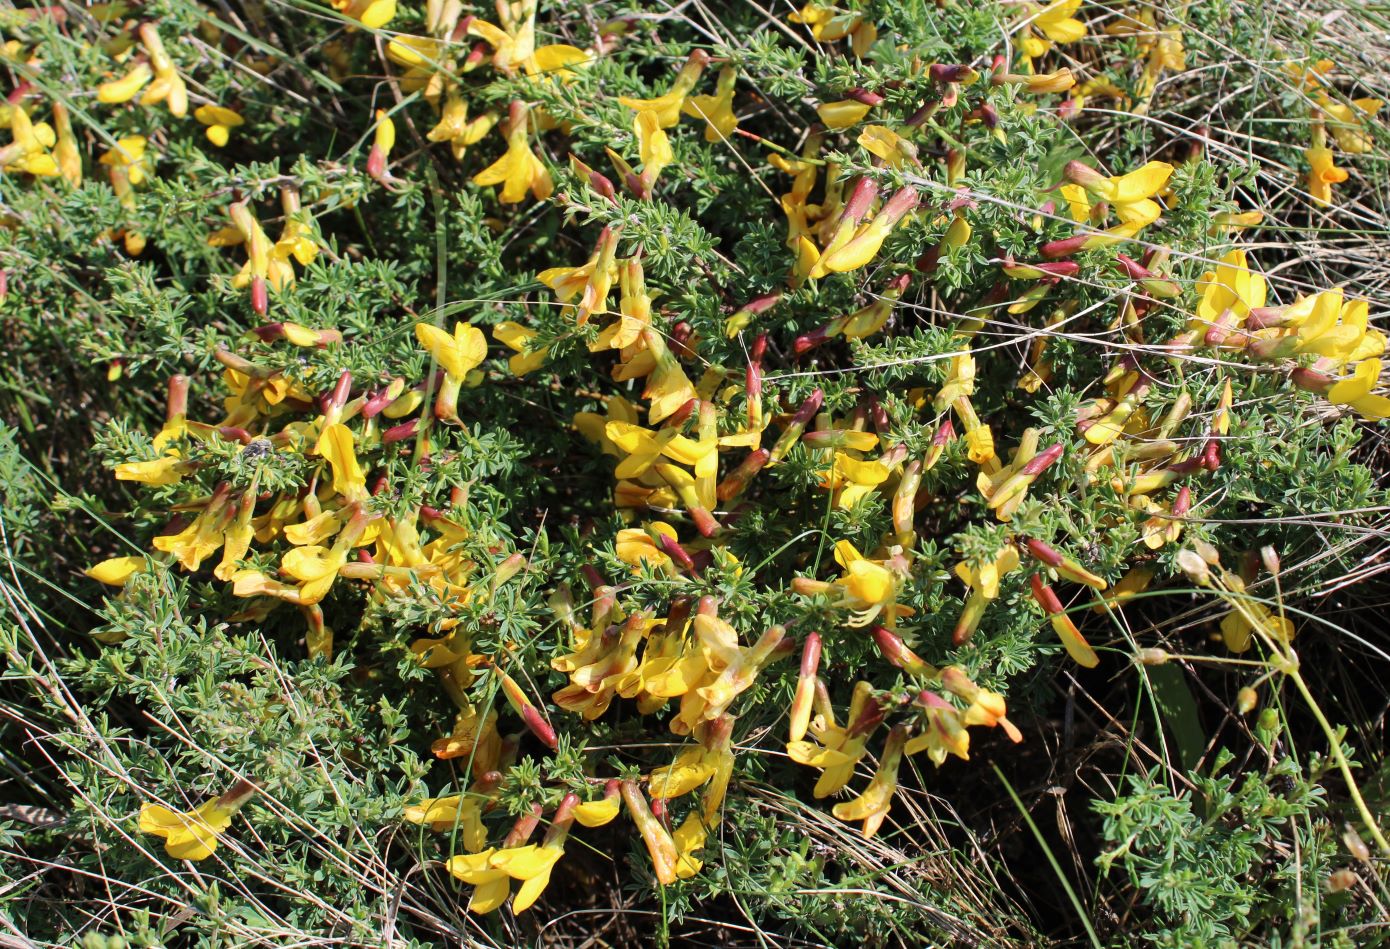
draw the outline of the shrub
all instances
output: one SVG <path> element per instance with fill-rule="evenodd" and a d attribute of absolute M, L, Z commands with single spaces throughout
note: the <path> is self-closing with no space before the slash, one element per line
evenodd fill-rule
<path fill-rule="evenodd" d="M 1315 594 L 1369 563 L 1385 495 L 1366 433 L 1389 414 L 1365 254 L 1309 254 L 1291 237 L 1385 221 L 1375 75 L 1321 57 L 1283 9 L 1268 32 L 1226 3 L 1159 10 L 1025 4 L 694 5 L 656 12 L 601 0 L 581 7 L 337 0 L 331 5 L 116 3 L 10 10 L 0 266 L 7 290 L 5 512 L 11 526 L 6 728 L 16 739 L 5 889 L 12 927 L 41 942 L 493 942 L 574 938 L 665 942 L 715 924 L 725 940 L 991 943 L 1141 937 L 1172 945 L 1345 938 L 1373 917 L 1378 792 L 1335 722 L 1359 710 L 1303 656 L 1340 660 Z M 1129 752 L 1098 767 L 1105 786 L 1056 788 L 1084 832 L 1053 840 L 1029 815 L 1074 761 L 1077 689 L 1132 721 L 1088 719 L 1082 741 L 1098 752 L 1122 729 Z M 1365 878 L 1337 866 L 1339 824 Z"/>

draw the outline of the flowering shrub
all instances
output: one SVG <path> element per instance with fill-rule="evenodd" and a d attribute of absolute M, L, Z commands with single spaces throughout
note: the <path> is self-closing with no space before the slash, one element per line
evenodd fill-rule
<path fill-rule="evenodd" d="M 728 910 L 822 943 L 927 931 L 940 940 L 1039 939 L 1056 921 L 1031 917 L 973 856 L 986 827 L 928 812 L 928 787 L 954 788 L 1004 807 L 1055 738 L 1052 685 L 1122 676 L 1143 682 L 1142 728 L 1182 746 L 1173 773 L 1203 772 L 1203 743 L 1262 748 L 1301 789 L 1280 812 L 1319 828 L 1278 884 L 1310 900 L 1330 874 L 1333 820 L 1390 854 L 1342 740 L 1299 665 L 1309 625 L 1284 603 L 1345 575 L 1365 552 L 1325 540 L 1319 518 L 1368 532 L 1385 498 L 1358 440 L 1384 417 L 1379 291 L 1354 270 L 1323 272 L 1261 234 L 1265 214 L 1312 233 L 1382 196 L 1354 174 L 1384 140 L 1357 74 L 1291 40 L 1261 40 L 1262 75 L 1308 133 L 1292 143 L 1275 104 L 1253 112 L 1247 144 L 1194 119 L 1188 74 L 1216 61 L 1234 10 L 958 3 L 665 10 L 499 0 L 494 11 L 451 2 L 215 5 L 117 2 L 8 12 L 1 260 L 14 327 L 21 444 L 60 496 L 16 477 L 11 507 L 69 527 L 52 551 L 29 539 L 30 575 L 53 584 L 5 636 L 27 709 L 15 722 L 46 761 L 34 782 L 60 816 L 17 835 L 22 856 L 104 881 L 98 907 L 34 917 L 35 939 L 286 938 L 516 940 L 583 912 L 656 912 L 663 925 Z M 1196 820 L 1184 801 L 1124 766 L 1134 798 L 1096 787 L 1089 873 L 1122 863 L 1165 939 L 1267 937 L 1310 922 L 1259 909 L 1249 887 L 1183 904 L 1153 870 L 1200 864 L 1204 850 L 1154 858 L 1154 809 Z M 1238 737 L 1202 733 L 1191 692 L 1169 663 L 1213 660 Z M 1244 716 L 1289 695 L 1321 759 L 1246 728 Z M 1174 603 L 1198 588 L 1219 622 L 1217 642 L 1181 645 Z M 1200 837 L 1253 874 L 1250 847 L 1283 853 L 1285 825 L 1266 821 L 1256 842 Z M 33 385 L 56 351 L 75 365 L 67 390 Z M 1265 798 L 1200 775 L 1228 813 Z M 1078 932 L 1125 925 L 1090 919 L 1058 864 Z M 595 881 L 611 878 L 622 905 L 594 908 Z M 1341 903 L 1321 918 L 1349 923 L 1364 906 Z M 1335 806 L 1317 785 L 1335 768 Z"/>

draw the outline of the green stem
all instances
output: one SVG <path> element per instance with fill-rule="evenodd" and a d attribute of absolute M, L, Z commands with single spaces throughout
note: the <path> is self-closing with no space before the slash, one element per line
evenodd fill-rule
<path fill-rule="evenodd" d="M 1353 777 L 1349 763 L 1343 753 L 1340 740 L 1312 695 L 1299 670 L 1289 671 L 1288 676 L 1295 684 L 1329 741 L 1332 756 L 1347 785 L 1350 794 L 1361 816 L 1382 854 L 1390 856 L 1390 844 L 1380 830 Z"/>

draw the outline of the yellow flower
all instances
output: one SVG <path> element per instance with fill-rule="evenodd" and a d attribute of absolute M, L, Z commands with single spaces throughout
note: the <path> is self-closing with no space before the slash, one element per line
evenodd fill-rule
<path fill-rule="evenodd" d="M 867 114 L 871 106 L 856 100 L 842 100 L 836 102 L 821 104 L 816 110 L 821 122 L 829 129 L 840 129 L 849 127 L 862 120 Z"/>
<path fill-rule="evenodd" d="M 470 324 L 456 323 L 452 334 L 431 324 L 422 322 L 415 325 L 416 338 L 445 371 L 445 378 L 438 391 L 434 410 L 436 418 L 449 424 L 458 423 L 457 402 L 460 390 L 466 380 L 485 358 L 487 345 L 482 332 Z"/>
<path fill-rule="evenodd" d="M 638 146 L 642 169 L 640 177 L 642 196 L 649 196 L 659 173 L 675 159 L 666 133 L 659 124 L 657 114 L 651 111 L 640 111 L 635 114 L 633 129 Z"/>
<path fill-rule="evenodd" d="M 474 889 L 468 905 L 469 911 L 481 914 L 489 913 L 502 905 L 510 893 L 510 879 L 505 870 L 491 866 L 490 860 L 497 851 L 494 847 L 472 854 L 451 856 L 446 865 L 451 875 L 463 882 L 473 885 Z"/>
<path fill-rule="evenodd" d="M 507 136 L 508 147 L 504 155 L 491 165 L 473 177 L 473 182 L 479 186 L 503 185 L 498 198 L 503 203 L 516 203 L 522 200 L 529 190 L 537 200 L 545 200 L 553 192 L 553 181 L 544 164 L 530 149 L 528 134 L 528 105 L 519 101 L 512 101 Z"/>
<path fill-rule="evenodd" d="M 633 567 L 634 572 L 640 572 L 640 566 L 644 563 L 656 571 L 674 571 L 674 564 L 671 558 L 653 538 L 653 533 L 663 535 L 673 540 L 679 539 L 676 530 L 666 523 L 657 521 L 650 524 L 648 530 L 634 528 L 621 530 L 616 534 L 615 547 L 618 558 Z"/>
<path fill-rule="evenodd" d="M 82 180 L 82 164 L 67 108 L 61 103 L 54 102 L 53 107 L 53 116 L 56 129 L 56 139 L 52 155 L 63 177 L 74 187 L 79 186 Z"/>
<path fill-rule="evenodd" d="M 85 570 L 84 574 L 90 578 L 107 585 L 116 586 L 123 586 L 132 575 L 149 570 L 149 561 L 143 556 L 123 556 L 104 560 Z"/>
<path fill-rule="evenodd" d="M 468 119 L 468 106 L 465 100 L 456 93 L 451 93 L 445 102 L 439 122 L 426 136 L 431 142 L 449 142 L 455 161 L 461 161 L 468 147 L 480 141 L 497 122 L 498 118 L 494 112 L 488 112 L 471 120 Z"/>
<path fill-rule="evenodd" d="M 514 75 L 519 67 L 528 78 L 549 81 L 557 77 L 562 82 L 572 81 L 572 67 L 587 63 L 593 56 L 588 52 L 563 43 L 535 48 L 535 18 L 537 5 L 535 0 L 502 0 L 497 4 L 500 26 L 472 17 L 467 34 L 481 38 L 494 48 L 493 65 L 504 73 Z"/>
<path fill-rule="evenodd" d="M 380 180 L 386 176 L 390 152 L 394 147 L 396 136 L 394 123 L 389 114 L 383 109 L 377 109 L 374 116 L 373 143 L 369 151 L 366 168 L 367 175 Z"/>
<path fill-rule="evenodd" d="M 418 340 L 448 374 L 462 381 L 486 357 L 486 341 L 481 331 L 470 324 L 461 322 L 455 324 L 452 334 L 431 324 L 422 322 L 415 325 L 415 332 Z"/>
<path fill-rule="evenodd" d="M 532 347 L 532 341 L 539 335 L 533 330 L 529 329 L 514 321 L 503 321 L 493 328 L 493 337 L 514 351 L 515 355 L 509 357 L 509 371 L 515 376 L 522 376 L 542 366 L 549 357 L 549 347 Z"/>
<path fill-rule="evenodd" d="M 153 544 L 156 550 L 173 554 L 183 568 L 190 572 L 198 571 L 203 560 L 223 546 L 231 514 L 229 509 L 230 487 L 224 481 L 209 499 L 195 520 L 179 533 L 154 537 Z"/>
<path fill-rule="evenodd" d="M 187 466 L 176 452 L 154 460 L 122 463 L 115 466 L 114 471 L 117 480 L 133 481 L 153 486 L 161 486 L 179 483 Z"/>
<path fill-rule="evenodd" d="M 1292 343 L 1292 347 L 1281 348 L 1279 354 L 1296 355 L 1312 353 L 1340 364 L 1362 356 L 1363 345 L 1367 337 L 1374 334 L 1373 346 L 1377 352 L 1384 349 L 1384 339 L 1378 331 L 1368 331 L 1368 303 L 1364 300 L 1345 301 L 1340 288 L 1320 293 L 1288 309 L 1286 316 L 1297 310 L 1301 319 L 1292 338 L 1285 338 L 1284 343 Z M 1251 351 L 1261 352 L 1258 346 Z"/>
<path fill-rule="evenodd" d="M 516 845 L 493 851 L 487 861 L 490 869 L 503 871 L 507 878 L 519 880 L 522 884 L 513 900 L 512 911 L 519 914 L 530 908 L 540 896 L 548 884 L 553 868 L 563 855 L 565 842 L 574 820 L 579 800 L 577 795 L 568 793 L 557 809 L 541 845 Z"/>
<path fill-rule="evenodd" d="M 124 172 L 130 185 L 135 186 L 141 184 L 145 179 L 148 166 L 147 157 L 147 138 L 139 135 L 130 135 L 118 139 L 115 146 L 103 153 L 99 161 L 103 164 Z M 21 110 L 16 110 L 16 114 L 20 114 Z"/>
<path fill-rule="evenodd" d="M 435 832 L 447 833 L 458 829 L 465 848 L 472 852 L 482 850 L 486 843 L 486 829 L 481 820 L 481 802 L 479 797 L 470 794 L 423 800 L 404 809 L 404 819 L 411 823 L 430 826 Z"/>
<path fill-rule="evenodd" d="M 913 615 L 913 608 L 896 603 L 896 598 L 907 575 L 907 561 L 899 552 L 884 560 L 866 559 L 850 541 L 842 540 L 836 543 L 834 557 L 845 571 L 840 578 L 829 583 L 800 577 L 793 580 L 793 589 L 804 594 L 826 593 L 834 597 L 834 605 L 853 611 L 847 625 L 858 627 L 867 625 L 877 620 L 890 629 L 895 628 L 898 617 Z"/>
<path fill-rule="evenodd" d="M 702 50 L 697 49 L 691 52 L 668 92 L 659 97 L 651 99 L 640 99 L 624 96 L 618 98 L 619 103 L 640 113 L 651 113 L 658 127 L 663 129 L 677 125 L 687 97 L 694 87 L 709 60 L 709 55 Z"/>
<path fill-rule="evenodd" d="M 159 804 L 147 803 L 142 806 L 139 817 L 140 831 L 166 838 L 165 851 L 175 859 L 204 860 L 215 851 L 220 837 L 230 826 L 232 818 L 256 790 L 256 785 L 248 781 L 240 781 L 228 792 L 203 804 L 191 812 L 176 812 Z"/>
<path fill-rule="evenodd" d="M 333 7 L 347 17 L 357 21 L 370 30 L 377 30 L 383 28 L 394 18 L 396 11 L 396 0 L 332 0 Z"/>
<path fill-rule="evenodd" d="M 845 725 L 837 725 L 824 684 L 818 686 L 816 704 L 820 711 L 810 722 L 810 731 L 816 741 L 798 740 L 787 743 L 788 756 L 796 763 L 823 770 L 813 790 L 814 797 L 818 799 L 838 792 L 852 779 L 855 765 L 865 754 L 866 742 L 882 719 L 882 711 L 873 695 L 874 689 L 870 683 L 861 680 L 854 687 Z"/>
<path fill-rule="evenodd" d="M 1340 150 L 1347 154 L 1353 155 L 1370 153 L 1374 148 L 1374 141 L 1367 131 L 1367 121 L 1375 117 L 1384 104 L 1381 100 L 1369 98 L 1354 99 L 1348 104 L 1334 103 L 1323 93 L 1319 99 L 1319 107 L 1328 119 L 1326 126 L 1331 132 Z"/>
<path fill-rule="evenodd" d="M 704 119 L 707 123 L 704 135 L 707 142 L 713 143 L 729 139 L 737 126 L 738 120 L 733 111 L 732 105 L 737 73 L 733 66 L 726 66 L 720 71 L 714 95 L 693 96 L 683 106 L 684 114 Z"/>
<path fill-rule="evenodd" d="M 1107 231 L 1105 235 L 1095 235 L 1087 241 L 1086 248 L 1112 243 L 1116 240 L 1131 238 L 1145 227 L 1158 219 L 1163 209 L 1151 198 L 1163 190 L 1172 174 L 1173 166 L 1165 162 L 1151 161 L 1140 168 L 1122 176 L 1105 176 L 1080 162 L 1072 161 L 1066 167 L 1066 176 L 1099 200 L 1110 204 L 1121 223 Z"/>
<path fill-rule="evenodd" d="M 336 423 L 324 428 L 315 445 L 315 453 L 328 462 L 333 473 L 333 491 L 350 501 L 365 501 L 368 497 L 365 475 L 356 457 L 352 432 L 344 424 Z"/>
<path fill-rule="evenodd" d="M 844 232 L 837 227 L 837 233 L 827 245 L 824 252 L 809 274 L 815 279 L 832 272 L 849 272 L 864 266 L 876 256 L 884 241 L 900 221 L 918 206 L 920 198 L 915 188 L 908 186 L 894 193 L 871 219 L 861 224 L 846 238 L 840 238 Z"/>
<path fill-rule="evenodd" d="M 668 885 L 678 880 L 677 867 L 680 855 L 671 836 L 652 813 L 640 788 L 635 781 L 627 780 L 622 783 L 621 793 L 629 812 L 645 843 L 652 861 L 656 878 L 661 885 Z"/>
<path fill-rule="evenodd" d="M 693 855 L 703 849 L 708 831 L 704 816 L 699 809 L 690 811 L 684 821 L 672 834 L 672 840 L 677 853 L 675 872 L 678 879 L 686 879 L 695 875 L 702 867 L 702 861 Z"/>
<path fill-rule="evenodd" d="M 154 74 L 154 80 L 141 96 L 140 104 L 146 106 L 165 101 L 173 117 L 180 118 L 186 115 L 188 103 L 186 85 L 167 53 L 159 36 L 154 22 L 146 22 L 138 28 L 141 41 L 149 57 Z"/>
<path fill-rule="evenodd" d="M 1209 344 L 1218 344 L 1225 339 L 1229 331 L 1243 325 L 1251 309 L 1265 306 L 1266 297 L 1266 282 L 1264 276 L 1249 267 L 1245 252 L 1236 247 L 1222 257 L 1215 271 L 1207 271 L 1198 281 L 1199 298 L 1195 320 L 1190 326 L 1190 332 L 1200 331 Z"/>
<path fill-rule="evenodd" d="M 1358 363 L 1352 376 L 1336 383 L 1327 391 L 1327 398 L 1331 403 L 1348 406 L 1370 420 L 1378 420 L 1390 417 L 1390 398 L 1371 393 L 1378 384 L 1383 362 L 1377 358 L 1369 358 Z"/>
<path fill-rule="evenodd" d="M 1082 39 L 1086 34 L 1085 24 L 1073 16 L 1081 6 L 1081 0 L 1056 0 L 1046 6 L 1030 3 L 1025 6 L 1030 18 L 1019 41 L 1019 49 L 1025 58 L 1033 59 L 1044 55 L 1054 43 L 1071 43 Z"/>
<path fill-rule="evenodd" d="M 497 727 L 499 716 L 496 710 L 491 710 L 484 716 L 471 703 L 457 713 L 451 734 L 434 742 L 431 750 L 438 759 L 445 760 L 464 758 L 469 760 L 474 775 L 480 777 L 497 768 L 501 756 L 502 739 Z M 445 662 L 449 657 L 447 653 L 440 657 L 440 665 L 450 664 Z M 422 643 L 418 641 L 411 646 L 413 652 Z"/>
<path fill-rule="evenodd" d="M 1305 157 L 1309 164 L 1309 171 L 1307 179 L 1307 189 L 1315 202 L 1325 206 L 1330 204 L 1332 199 L 1332 185 L 1346 181 L 1350 175 L 1346 169 L 1336 166 L 1332 151 L 1324 145 L 1316 145 L 1305 150 Z"/>
<path fill-rule="evenodd" d="M 285 223 L 280 237 L 271 248 L 271 268 L 281 271 L 281 278 L 286 282 L 293 281 L 294 273 L 287 260 L 292 257 L 305 268 L 317 258 L 319 246 L 313 235 L 311 226 L 306 222 L 298 190 L 292 187 L 284 187 L 281 192 L 281 201 Z M 288 341 L 297 346 L 322 346 L 331 341 L 341 341 L 341 333 L 335 330 L 315 331 L 291 322 L 283 322 L 281 326 Z"/>
<path fill-rule="evenodd" d="M 138 63 L 122 77 L 100 84 L 97 88 L 98 101 L 107 104 L 120 104 L 132 100 L 153 78 L 153 72 L 147 63 Z"/>
<path fill-rule="evenodd" d="M 574 312 L 577 325 L 583 326 L 593 315 L 607 313 L 607 299 L 613 282 L 618 276 L 616 257 L 618 230 L 606 226 L 601 233 L 594 253 L 586 263 L 578 267 L 556 267 L 547 269 L 538 274 L 536 279 L 552 289 L 561 302 Z M 576 296 L 580 302 L 571 305 Z"/>
<path fill-rule="evenodd" d="M 831 812 L 838 818 L 848 821 L 862 821 L 862 833 L 865 838 L 873 837 L 890 811 L 892 799 L 897 788 L 897 777 L 907 739 L 907 727 L 899 724 L 891 730 L 879 765 L 870 783 L 860 795 L 853 800 L 836 804 Z"/>
<path fill-rule="evenodd" d="M 605 796 L 599 800 L 580 803 L 574 808 L 575 819 L 583 826 L 592 828 L 605 825 L 615 819 L 621 808 L 620 780 L 614 779 L 609 781 L 605 790 Z"/>
<path fill-rule="evenodd" d="M 1017 548 L 1012 544 L 1008 544 L 992 559 L 975 562 L 960 562 L 955 568 L 955 573 L 969 589 L 969 594 L 953 633 L 953 643 L 960 645 L 968 641 L 978 624 L 988 603 L 998 596 L 1000 577 L 1018 567 L 1020 559 Z"/>
<path fill-rule="evenodd" d="M 647 376 L 647 383 L 643 391 L 643 397 L 649 400 L 648 422 L 653 425 L 665 419 L 697 395 L 695 388 L 690 382 L 678 360 L 671 354 L 660 334 L 652 327 L 644 327 L 642 337 L 655 364 Z"/>
<path fill-rule="evenodd" d="M 244 125 L 244 118 L 231 109 L 212 104 L 203 104 L 193 111 L 195 119 L 207 127 L 205 134 L 210 143 L 218 147 L 227 145 L 231 129 Z"/>
<path fill-rule="evenodd" d="M 887 162 L 890 167 L 899 168 L 916 159 L 916 148 L 887 127 L 879 125 L 869 125 L 864 127 L 857 139 L 859 144 L 877 157 Z"/>
<path fill-rule="evenodd" d="M 819 471 L 820 486 L 834 492 L 834 501 L 838 509 L 849 510 L 890 477 L 890 470 L 879 461 L 861 459 L 842 451 L 835 451 L 830 468 Z"/>

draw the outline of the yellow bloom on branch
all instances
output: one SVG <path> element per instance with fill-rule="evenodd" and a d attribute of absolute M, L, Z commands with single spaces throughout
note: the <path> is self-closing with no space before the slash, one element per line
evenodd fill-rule
<path fill-rule="evenodd" d="M 256 791 L 256 785 L 249 781 L 240 781 L 228 792 L 203 804 L 191 812 L 176 812 L 160 804 L 147 803 L 142 806 L 139 817 L 140 831 L 166 838 L 165 849 L 172 858 L 183 860 L 204 860 L 215 851 L 221 835 L 229 829 L 233 816 Z"/>
<path fill-rule="evenodd" d="M 546 200 L 553 191 L 553 180 L 545 165 L 532 151 L 529 142 L 529 106 L 516 99 L 510 105 L 507 135 L 507 151 L 494 163 L 473 177 L 473 183 L 481 186 L 502 185 L 499 195 L 501 203 L 516 203 L 521 201 L 529 191 L 536 200 Z"/>

